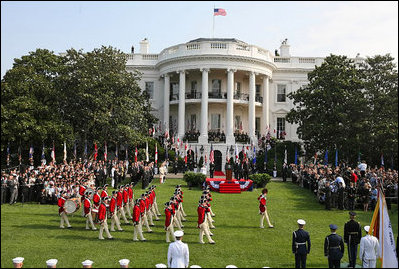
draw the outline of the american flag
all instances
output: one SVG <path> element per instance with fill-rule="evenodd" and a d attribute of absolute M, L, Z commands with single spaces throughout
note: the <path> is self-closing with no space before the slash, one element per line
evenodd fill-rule
<path fill-rule="evenodd" d="M 53 148 L 51 154 L 52 160 L 55 164 L 55 145 L 53 140 Z"/>
<path fill-rule="evenodd" d="M 137 162 L 138 151 L 136 146 L 135 151 L 135 162 Z"/>
<path fill-rule="evenodd" d="M 155 164 L 157 164 L 158 157 L 157 144 L 155 144 Z"/>
<path fill-rule="evenodd" d="M 106 163 L 107 159 L 107 143 L 105 142 L 104 156 L 104 160 Z"/>
<path fill-rule="evenodd" d="M 226 16 L 227 14 L 225 10 L 221 8 L 214 8 L 214 16 L 218 16 L 218 15 L 222 16 Z"/>
<path fill-rule="evenodd" d="M 95 147 L 94 152 L 94 161 L 98 160 L 97 159 L 98 152 L 97 145 L 95 142 L 94 147 Z"/>
<path fill-rule="evenodd" d="M 210 155 L 209 159 L 210 163 L 214 163 L 214 153 L 213 146 L 211 143 Z"/>
<path fill-rule="evenodd" d="M 66 161 L 67 157 L 67 151 L 66 147 L 66 143 L 64 140 L 64 150 L 63 151 L 64 155 L 63 160 Z"/>

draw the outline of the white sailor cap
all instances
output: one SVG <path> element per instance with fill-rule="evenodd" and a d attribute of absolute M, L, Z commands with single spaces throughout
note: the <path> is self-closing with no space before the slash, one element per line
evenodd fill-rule
<path fill-rule="evenodd" d="M 82 262 L 82 265 L 85 266 L 89 266 L 93 264 L 93 261 L 90 260 L 86 260 Z"/>
<path fill-rule="evenodd" d="M 184 232 L 180 230 L 178 230 L 174 232 L 174 236 L 177 237 L 182 237 L 184 234 Z"/>
<path fill-rule="evenodd" d="M 120 265 L 121 265 L 125 266 L 129 264 L 130 260 L 128 259 L 123 259 L 119 260 Z"/>
<path fill-rule="evenodd" d="M 158 268 L 167 268 L 167 266 L 166 265 L 161 263 L 162 264 L 156 264 L 155 267 Z"/>
<path fill-rule="evenodd" d="M 58 260 L 56 259 L 50 259 L 46 261 L 47 266 L 55 266 L 57 264 Z"/>
<path fill-rule="evenodd" d="M 227 265 L 226 268 L 239 268 L 237 266 L 233 265 Z"/>
<path fill-rule="evenodd" d="M 201 266 L 197 265 L 191 265 L 190 268 L 201 268 Z"/>
<path fill-rule="evenodd" d="M 301 219 L 298 219 L 297 222 L 299 225 L 305 225 L 306 224 L 305 220 Z"/>
<path fill-rule="evenodd" d="M 22 263 L 24 260 L 24 258 L 22 257 L 17 257 L 12 260 L 14 264 L 15 263 L 18 264 L 18 263 Z"/>
<path fill-rule="evenodd" d="M 364 226 L 364 230 L 368 233 L 370 228 L 370 226 Z"/>

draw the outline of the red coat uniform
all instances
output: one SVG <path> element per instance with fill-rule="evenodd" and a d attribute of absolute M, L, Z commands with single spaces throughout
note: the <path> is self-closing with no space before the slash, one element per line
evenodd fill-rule
<path fill-rule="evenodd" d="M 128 187 L 128 197 L 131 201 L 133 198 L 133 189 L 130 187 Z"/>
<path fill-rule="evenodd" d="M 121 192 L 117 192 L 117 206 L 118 208 L 122 207 L 123 198 L 123 194 Z"/>
<path fill-rule="evenodd" d="M 139 222 L 140 220 L 140 215 L 141 211 L 139 206 L 138 205 L 134 205 L 133 212 L 133 222 Z"/>
<path fill-rule="evenodd" d="M 85 198 L 85 194 L 86 188 L 84 186 L 80 186 L 79 189 L 79 193 L 81 196 L 81 202 L 83 202 Z"/>
<path fill-rule="evenodd" d="M 205 220 L 205 211 L 206 211 L 204 207 L 202 206 L 198 206 L 197 210 L 198 216 L 198 226 L 204 222 Z"/>
<path fill-rule="evenodd" d="M 60 214 L 65 211 L 63 207 L 64 207 L 66 199 L 62 197 L 58 199 L 59 213 Z"/>
<path fill-rule="evenodd" d="M 86 198 L 84 201 L 84 211 L 85 215 L 89 214 L 90 212 L 91 207 L 91 203 L 90 199 Z"/>
<path fill-rule="evenodd" d="M 173 203 L 171 204 L 172 210 L 172 214 L 174 217 L 175 213 L 175 204 Z"/>
<path fill-rule="evenodd" d="M 143 216 L 145 212 L 145 201 L 144 200 L 140 200 L 140 212 L 141 216 Z"/>
<path fill-rule="evenodd" d="M 149 200 L 151 206 L 152 204 L 153 206 L 154 201 L 154 197 L 152 192 L 149 197 L 150 202 Z"/>
<path fill-rule="evenodd" d="M 172 210 L 168 208 L 165 208 L 165 218 L 166 216 L 165 223 L 165 228 L 167 228 L 171 223 L 172 214 Z"/>
<path fill-rule="evenodd" d="M 99 207 L 100 203 L 100 194 L 99 196 L 97 192 L 96 194 L 94 194 L 93 198 L 93 202 L 96 207 Z"/>
<path fill-rule="evenodd" d="M 107 191 L 103 190 L 101 194 L 101 198 L 108 197 L 108 195 Z"/>
<path fill-rule="evenodd" d="M 102 203 L 99 208 L 98 217 L 98 218 L 100 222 L 105 220 L 106 216 L 106 206 Z"/>
<path fill-rule="evenodd" d="M 127 204 L 128 200 L 128 192 L 125 190 L 123 190 L 123 203 L 126 204 Z"/>
<path fill-rule="evenodd" d="M 266 196 L 265 198 L 262 194 L 259 198 L 258 196 L 259 203 L 260 201 L 259 208 L 260 212 L 265 212 L 266 202 Z"/>
<path fill-rule="evenodd" d="M 116 207 L 116 198 L 112 197 L 110 203 L 109 209 L 111 213 L 111 215 L 113 215 L 115 211 Z"/>
<path fill-rule="evenodd" d="M 150 203 L 150 199 L 148 198 L 146 198 L 145 201 L 146 210 L 148 211 L 149 209 Z"/>

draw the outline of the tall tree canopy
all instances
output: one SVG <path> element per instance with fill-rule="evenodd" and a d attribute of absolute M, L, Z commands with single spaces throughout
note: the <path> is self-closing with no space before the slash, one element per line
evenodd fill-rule
<path fill-rule="evenodd" d="M 376 163 L 382 151 L 397 156 L 397 137 L 398 129 L 397 106 L 398 97 L 397 78 L 397 70 L 390 55 L 367 58 L 363 64 L 358 64 L 344 56 L 329 55 L 321 65 L 308 74 L 309 83 L 295 92 L 290 93 L 288 97 L 293 100 L 295 106 L 287 115 L 287 122 L 299 124 L 297 131 L 300 138 L 304 140 L 307 157 L 313 156 L 317 150 L 323 151 L 327 149 L 332 153 L 336 147 L 343 158 L 350 162 L 355 162 L 360 151 L 363 157 L 371 163 Z"/>
<path fill-rule="evenodd" d="M 123 144 L 137 144 L 142 143 L 147 135 L 148 126 L 155 122 L 155 118 L 150 113 L 151 108 L 148 95 L 140 89 L 137 82 L 140 77 L 140 73 L 131 73 L 126 71 L 126 60 L 127 55 L 114 48 L 104 46 L 87 53 L 71 49 L 61 56 L 44 49 L 38 49 L 34 52 L 15 60 L 13 68 L 6 73 L 1 82 L 1 127 L 2 133 L 1 140 L 3 153 L 8 142 L 15 152 L 20 143 L 25 150 L 32 144 L 38 149 L 43 143 L 48 146 L 52 145 L 52 141 L 60 145 L 66 140 L 69 149 L 73 145 L 75 140 L 82 141 L 97 142 L 101 146 L 103 142 Z"/>

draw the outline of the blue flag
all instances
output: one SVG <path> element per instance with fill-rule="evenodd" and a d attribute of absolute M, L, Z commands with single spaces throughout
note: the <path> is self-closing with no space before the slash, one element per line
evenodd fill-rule
<path fill-rule="evenodd" d="M 256 147 L 254 147 L 254 152 L 253 163 L 255 166 L 256 162 Z"/>
<path fill-rule="evenodd" d="M 338 151 L 336 148 L 335 157 L 335 167 L 339 166 L 338 165 Z"/>
<path fill-rule="evenodd" d="M 328 152 L 327 148 L 325 153 L 324 160 L 324 165 L 328 165 Z"/>
<path fill-rule="evenodd" d="M 294 162 L 296 166 L 297 164 L 297 148 L 295 145 L 295 159 Z"/>

